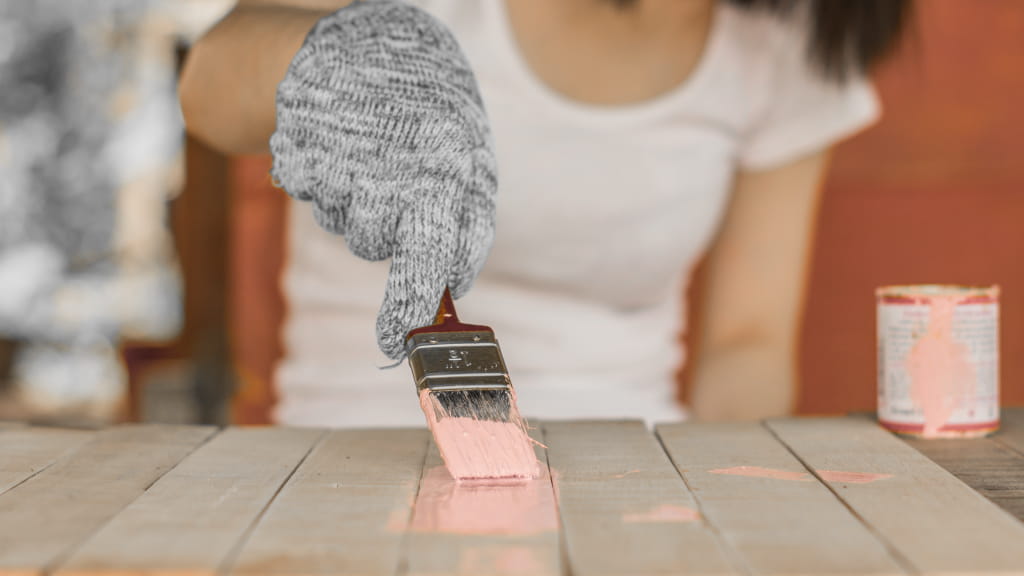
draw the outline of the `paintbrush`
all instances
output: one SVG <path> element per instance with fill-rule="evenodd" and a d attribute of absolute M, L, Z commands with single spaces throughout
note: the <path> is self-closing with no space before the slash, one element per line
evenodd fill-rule
<path fill-rule="evenodd" d="M 515 394 L 499 347 L 492 329 L 486 326 L 464 324 L 459 321 L 450 292 L 446 287 L 434 324 L 410 331 L 406 337 L 406 349 L 422 407 L 437 446 L 450 474 L 457 480 L 486 479 L 523 479 L 536 477 L 540 471 L 525 421 L 518 411 Z"/>

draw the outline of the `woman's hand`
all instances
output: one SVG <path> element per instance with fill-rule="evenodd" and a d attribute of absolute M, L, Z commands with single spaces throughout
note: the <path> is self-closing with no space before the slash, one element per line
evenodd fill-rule
<path fill-rule="evenodd" d="M 382 351 L 394 360 L 404 356 L 404 336 L 410 329 L 431 323 L 446 285 L 457 298 L 466 292 L 482 267 L 494 236 L 496 171 L 488 124 L 473 74 L 450 31 L 422 10 L 394 0 L 355 3 L 321 19 L 308 35 L 277 91 L 277 127 L 270 143 L 274 158 L 272 176 L 292 197 L 310 202 L 319 225 L 345 237 L 351 252 L 370 261 L 393 258 L 383 304 L 377 320 L 377 338 Z"/>

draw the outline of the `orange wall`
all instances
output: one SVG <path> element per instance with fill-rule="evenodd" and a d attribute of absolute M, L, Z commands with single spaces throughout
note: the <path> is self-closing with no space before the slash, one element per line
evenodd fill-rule
<path fill-rule="evenodd" d="M 875 407 L 874 287 L 887 284 L 922 283 L 998 284 L 1002 285 L 1002 388 L 1004 404 L 1024 404 L 1024 202 L 1024 1 L 919 0 L 915 27 L 903 50 L 877 74 L 876 82 L 886 111 L 882 123 L 841 147 L 828 180 L 821 218 L 802 344 L 800 409 L 804 412 L 838 412 Z"/>

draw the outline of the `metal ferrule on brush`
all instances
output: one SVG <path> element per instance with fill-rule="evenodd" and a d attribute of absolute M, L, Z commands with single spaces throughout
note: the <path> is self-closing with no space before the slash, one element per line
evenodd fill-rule
<path fill-rule="evenodd" d="M 511 384 L 501 352 L 493 333 L 489 331 L 461 331 L 457 332 L 425 332 L 412 335 L 406 343 L 409 364 L 419 391 L 428 390 L 436 392 L 449 391 L 509 391 Z"/>

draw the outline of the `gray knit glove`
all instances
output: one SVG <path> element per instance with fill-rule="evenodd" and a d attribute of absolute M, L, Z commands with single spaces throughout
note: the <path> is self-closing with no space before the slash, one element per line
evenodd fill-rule
<path fill-rule="evenodd" d="M 381 350 L 394 360 L 404 357 L 404 335 L 411 329 L 431 323 L 446 284 L 456 298 L 466 293 L 483 265 L 493 239 L 495 219 L 496 166 L 487 119 L 472 71 L 450 31 L 426 12 L 396 0 L 359 1 L 318 21 L 292 62 L 277 91 L 277 129 L 271 139 L 274 178 L 292 197 L 311 202 L 316 221 L 328 231 L 345 236 L 350 251 L 367 260 L 393 259 L 377 324 L 377 337 Z"/>

